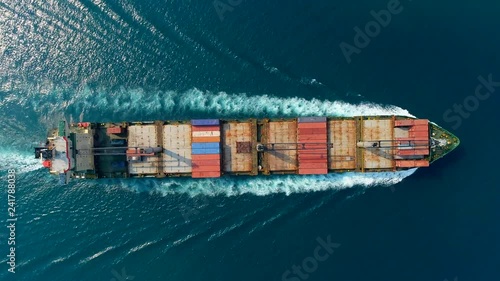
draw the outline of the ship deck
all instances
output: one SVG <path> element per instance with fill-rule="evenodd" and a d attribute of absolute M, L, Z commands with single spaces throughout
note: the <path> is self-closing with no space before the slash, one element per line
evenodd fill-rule
<path fill-rule="evenodd" d="M 73 125 L 70 129 L 70 136 L 75 145 L 73 155 L 76 163 L 75 174 L 91 177 L 156 177 L 177 176 L 218 177 L 224 174 L 247 175 L 270 174 L 324 174 L 332 172 L 356 171 L 361 172 L 392 171 L 414 167 L 428 166 L 432 154 L 430 150 L 430 128 L 428 121 L 404 117 L 388 116 L 337 118 L 313 117 L 278 119 L 219 120 L 213 119 L 191 121 L 169 121 L 106 123 L 87 123 L 89 127 L 84 128 Z M 263 150 L 257 149 L 259 144 Z"/>

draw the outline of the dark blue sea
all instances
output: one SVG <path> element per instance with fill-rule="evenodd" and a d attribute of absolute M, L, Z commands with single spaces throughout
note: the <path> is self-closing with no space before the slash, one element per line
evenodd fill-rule
<path fill-rule="evenodd" d="M 498 176 L 500 75 L 499 55 L 500 5 L 498 1 L 364 0 L 345 1 L 147 0 L 4 0 L 0 2 L 0 242 L 0 280 L 65 281 L 69 280 L 140 281 L 154 280 L 173 281 L 209 280 L 344 281 L 498 281 L 500 277 L 500 188 Z M 165 179 L 74 181 L 63 187 L 34 160 L 33 148 L 60 119 L 92 121 L 315 116 L 352 116 L 365 114 L 398 114 L 430 119 L 460 137 L 460 147 L 428 168 L 397 173 L 223 178 L 219 179 Z M 8 170 L 15 170 L 15 215 L 8 215 Z M 14 231 L 8 228 L 11 218 L 16 218 Z M 13 247 L 15 267 L 11 265 Z"/>

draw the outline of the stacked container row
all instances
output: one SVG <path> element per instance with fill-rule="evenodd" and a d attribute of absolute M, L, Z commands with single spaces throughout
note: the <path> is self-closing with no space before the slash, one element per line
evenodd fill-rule
<path fill-rule="evenodd" d="M 396 120 L 395 127 L 409 127 L 408 132 L 408 138 L 397 138 L 396 140 L 400 142 L 403 141 L 407 142 L 413 146 L 400 147 L 397 151 L 396 154 L 400 156 L 409 156 L 407 157 L 419 156 L 423 157 L 424 156 L 429 155 L 429 129 L 428 120 L 422 119 L 418 119 L 414 120 Z M 419 167 L 425 167 L 429 166 L 429 161 L 424 159 L 420 160 L 396 160 L 396 167 L 402 168 Z"/>
<path fill-rule="evenodd" d="M 327 150 L 328 146 L 327 141 L 327 121 L 326 117 L 303 117 L 298 119 L 298 154 L 299 174 L 328 174 L 328 163 Z"/>
<path fill-rule="evenodd" d="M 216 178 L 221 176 L 221 167 L 220 146 L 221 140 L 220 135 L 221 133 L 219 119 L 199 119 L 191 121 L 192 129 L 192 178 Z"/>

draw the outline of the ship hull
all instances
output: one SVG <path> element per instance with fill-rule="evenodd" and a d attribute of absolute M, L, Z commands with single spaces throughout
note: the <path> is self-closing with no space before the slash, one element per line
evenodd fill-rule
<path fill-rule="evenodd" d="M 54 148 L 49 144 L 60 138 L 66 139 L 70 171 L 64 171 L 66 178 L 91 178 L 172 177 L 215 178 L 227 175 L 248 175 L 295 174 L 306 175 L 351 172 L 380 172 L 395 171 L 427 166 L 455 148 L 459 142 L 455 136 L 428 120 L 397 116 L 360 116 L 351 118 L 319 117 L 303 117 L 297 118 L 229 120 L 205 119 L 178 121 L 122 122 L 96 123 L 84 122 L 69 124 L 61 120 L 59 127 L 51 132 L 44 150 Z M 53 149 L 49 155 L 59 155 Z M 56 175 L 62 172 L 52 171 Z"/>

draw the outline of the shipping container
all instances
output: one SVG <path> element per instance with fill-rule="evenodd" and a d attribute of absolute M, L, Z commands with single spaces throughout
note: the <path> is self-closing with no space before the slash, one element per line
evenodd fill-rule
<path fill-rule="evenodd" d="M 121 134 L 122 132 L 122 128 L 120 127 L 108 127 L 107 130 L 106 129 L 108 135 L 111 134 Z"/>
<path fill-rule="evenodd" d="M 327 132 L 326 128 L 299 128 L 298 130 L 298 134 L 301 135 L 318 134 L 327 134 Z"/>
<path fill-rule="evenodd" d="M 221 159 L 220 154 L 205 154 L 201 155 L 193 155 L 192 157 L 192 161 L 201 160 L 219 160 Z"/>
<path fill-rule="evenodd" d="M 327 118 L 325 117 L 299 117 L 298 120 L 299 123 L 311 123 L 326 122 L 327 120 Z"/>
<path fill-rule="evenodd" d="M 409 131 L 426 131 L 426 133 L 429 129 L 428 125 L 414 125 L 416 126 L 412 126 Z"/>
<path fill-rule="evenodd" d="M 192 155 L 197 155 L 202 154 L 200 155 L 207 154 L 218 154 L 220 153 L 220 149 L 218 148 L 193 148 L 192 151 Z"/>
<path fill-rule="evenodd" d="M 222 140 L 221 139 L 220 137 L 192 137 L 192 143 L 218 143 Z"/>
<path fill-rule="evenodd" d="M 124 146 L 126 144 L 126 140 L 124 139 L 114 139 L 110 140 L 111 147 L 112 146 Z"/>
<path fill-rule="evenodd" d="M 210 166 L 192 166 L 193 172 L 220 172 L 221 170 L 221 166 L 219 165 L 212 165 Z"/>
<path fill-rule="evenodd" d="M 322 159 L 327 159 L 327 154 L 326 152 L 322 152 L 320 153 L 299 153 L 298 157 L 299 161 L 311 159 L 319 159 L 324 160 Z"/>
<path fill-rule="evenodd" d="M 326 174 L 328 173 L 328 169 L 324 168 L 326 169 L 300 169 L 298 170 L 298 174 L 305 175 L 311 175 L 316 174 L 320 175 L 322 174 Z"/>
<path fill-rule="evenodd" d="M 422 149 L 418 148 L 420 149 L 402 149 L 397 151 L 397 155 L 404 156 L 422 155 L 428 155 L 429 153 L 428 149 Z"/>
<path fill-rule="evenodd" d="M 195 137 L 211 137 L 215 136 L 219 137 L 220 135 L 220 131 L 194 131 L 196 132 L 192 132 L 192 136 Z"/>
<path fill-rule="evenodd" d="M 414 161 L 415 167 L 428 167 L 430 163 L 429 162 L 428 160 L 416 160 Z"/>
<path fill-rule="evenodd" d="M 408 119 L 410 120 L 406 120 L 407 119 L 403 120 L 395 120 L 395 127 L 404 127 L 413 126 L 414 124 L 414 120 Z"/>
<path fill-rule="evenodd" d="M 308 136 L 304 136 L 299 138 L 298 141 L 300 143 L 327 143 L 327 136 L 323 136 L 319 135 L 318 136 L 310 135 Z"/>
<path fill-rule="evenodd" d="M 220 127 L 219 125 L 215 125 L 213 126 L 192 126 L 192 132 L 203 131 L 220 131 Z"/>
<path fill-rule="evenodd" d="M 202 143 L 192 143 L 192 149 L 212 149 L 217 148 L 217 150 L 220 146 L 220 144 L 216 142 L 204 142 Z"/>
<path fill-rule="evenodd" d="M 426 119 L 416 119 L 418 120 L 414 120 L 414 124 L 417 125 L 423 125 L 428 126 L 429 121 Z"/>
<path fill-rule="evenodd" d="M 195 119 L 190 121 L 193 126 L 210 126 L 219 125 L 220 123 L 219 119 Z"/>
<path fill-rule="evenodd" d="M 327 165 L 326 160 L 324 163 L 310 162 L 302 163 L 304 162 L 299 163 L 299 169 L 327 169 Z"/>
<path fill-rule="evenodd" d="M 317 142 L 311 142 L 307 143 L 303 142 L 299 142 L 298 149 L 299 151 L 304 150 L 326 150 L 328 146 L 326 142 L 325 143 Z"/>
<path fill-rule="evenodd" d="M 297 125 L 299 130 L 302 129 L 316 129 L 314 128 L 320 129 L 324 129 L 326 133 L 326 130 L 327 124 L 325 123 L 298 123 L 298 125 Z"/>
<path fill-rule="evenodd" d="M 216 159 L 214 160 L 192 160 L 192 166 L 193 168 L 201 166 L 220 166 L 221 162 L 220 163 L 220 159 Z"/>
<path fill-rule="evenodd" d="M 416 139 L 420 139 L 418 140 L 424 139 L 429 137 L 428 132 L 420 132 L 416 131 L 418 132 L 409 132 L 409 137 Z"/>

